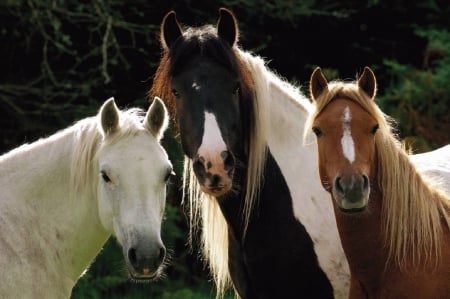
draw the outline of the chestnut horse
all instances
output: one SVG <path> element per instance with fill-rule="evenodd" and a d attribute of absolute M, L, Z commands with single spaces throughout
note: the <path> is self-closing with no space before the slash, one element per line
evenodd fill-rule
<path fill-rule="evenodd" d="M 432 181 L 431 176 L 422 175 L 412 162 L 410 156 L 392 132 L 391 120 L 379 108 L 374 101 L 376 93 L 376 78 L 370 68 L 366 67 L 356 82 L 335 81 L 328 83 L 318 67 L 311 76 L 310 91 L 317 109 L 310 117 L 307 130 L 311 130 L 316 134 L 319 159 L 319 171 L 322 185 L 332 196 L 341 241 L 349 263 L 351 274 L 350 298 L 448 298 L 450 293 L 450 198 L 439 181 Z M 447 174 L 450 164 L 450 145 L 427 155 L 429 163 L 441 159 L 446 164 Z M 435 155 L 445 154 L 446 158 Z"/>
<path fill-rule="evenodd" d="M 203 255 L 208 262 L 220 297 L 229 285 L 230 279 L 237 294 L 243 298 L 347 298 L 349 284 L 349 269 L 339 238 L 331 204 L 322 199 L 328 196 L 319 183 L 315 162 L 318 156 L 314 147 L 299 147 L 302 138 L 295 133 L 301 132 L 312 107 L 312 103 L 295 88 L 270 71 L 260 57 L 241 50 L 237 44 L 239 32 L 235 17 L 228 9 L 221 9 L 217 25 L 181 28 L 173 11 L 165 15 L 161 27 L 162 57 L 149 95 L 159 96 L 165 100 L 175 118 L 186 158 L 185 171 L 186 192 L 191 210 L 190 221 L 193 234 L 196 224 L 201 225 Z"/>

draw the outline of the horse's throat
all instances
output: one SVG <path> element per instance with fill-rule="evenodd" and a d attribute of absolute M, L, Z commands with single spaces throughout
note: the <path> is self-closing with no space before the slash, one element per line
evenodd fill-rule
<path fill-rule="evenodd" d="M 352 277 L 359 282 L 364 289 L 370 290 L 378 287 L 385 269 L 385 263 L 387 256 L 386 249 L 383 242 L 381 215 L 381 199 L 375 198 L 378 192 L 372 189 L 372 193 L 367 210 L 357 215 L 348 215 L 343 213 L 334 205 L 337 224 L 343 248 L 348 260 Z"/>

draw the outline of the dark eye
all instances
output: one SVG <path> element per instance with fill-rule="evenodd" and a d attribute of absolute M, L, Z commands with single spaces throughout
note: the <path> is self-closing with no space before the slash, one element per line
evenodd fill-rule
<path fill-rule="evenodd" d="M 374 135 L 377 131 L 379 129 L 379 125 L 377 123 L 376 125 L 372 127 L 371 132 L 370 130 L 371 134 L 373 134 Z"/>
<path fill-rule="evenodd" d="M 102 170 L 100 173 L 102 178 L 104 182 L 108 183 L 112 181 L 111 180 L 108 175 L 107 175 L 105 171 Z"/>
<path fill-rule="evenodd" d="M 172 89 L 171 91 L 173 95 L 177 98 L 181 97 L 180 96 L 179 92 L 175 89 Z"/>
<path fill-rule="evenodd" d="M 317 127 L 312 127 L 312 130 L 316 136 L 317 137 L 319 137 L 323 135 L 322 131 Z"/>
<path fill-rule="evenodd" d="M 239 93 L 240 87 L 238 83 L 234 88 L 233 90 L 233 94 L 235 95 Z"/>

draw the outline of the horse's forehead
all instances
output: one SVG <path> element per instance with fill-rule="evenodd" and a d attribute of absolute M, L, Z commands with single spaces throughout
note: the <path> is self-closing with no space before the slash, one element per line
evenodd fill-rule
<path fill-rule="evenodd" d="M 174 75 L 174 79 L 180 78 L 182 80 L 190 81 L 209 82 L 213 83 L 218 80 L 225 78 L 236 76 L 232 70 L 224 65 L 224 64 L 207 57 L 199 55 L 194 59 L 190 62 L 184 65 L 177 74 Z"/>
<path fill-rule="evenodd" d="M 112 163 L 120 164 L 121 163 L 126 165 L 135 162 L 140 164 L 149 163 L 153 164 L 155 167 L 159 165 L 165 165 L 169 163 L 167 155 L 160 144 L 156 140 L 155 138 L 148 133 L 138 132 L 138 133 L 127 136 L 110 144 L 107 144 L 102 150 L 103 155 L 98 156 L 100 159 Z"/>
<path fill-rule="evenodd" d="M 348 125 L 356 128 L 356 129 L 361 127 L 360 124 L 367 124 L 368 120 L 372 120 L 373 119 L 368 112 L 364 110 L 361 106 L 352 100 L 348 99 L 335 99 L 330 102 L 323 110 L 317 118 L 320 119 L 320 122 L 327 123 L 334 127 L 339 124 Z"/>

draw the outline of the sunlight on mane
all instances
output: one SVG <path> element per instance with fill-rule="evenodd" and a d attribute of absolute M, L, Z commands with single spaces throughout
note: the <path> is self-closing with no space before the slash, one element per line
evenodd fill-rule
<path fill-rule="evenodd" d="M 266 67 L 266 62 L 262 58 L 236 48 L 237 57 L 243 62 L 241 66 L 248 69 L 253 80 L 254 90 L 253 112 L 255 116 L 250 133 L 250 143 L 248 157 L 246 190 L 243 215 L 244 235 L 248 224 L 251 212 L 257 205 L 259 189 L 262 183 L 267 151 L 267 135 L 270 118 L 269 103 L 278 99 L 273 99 L 270 88 L 276 88 L 288 98 L 293 100 L 295 104 L 308 112 L 312 110 L 312 105 L 305 97 L 301 96 L 300 91 L 278 77 Z M 232 286 L 228 270 L 228 237 L 227 224 L 216 200 L 203 193 L 193 171 L 192 162 L 185 158 L 183 182 L 184 187 L 183 198 L 189 198 L 190 222 L 190 238 L 191 246 L 194 233 L 201 227 L 201 240 L 204 256 L 210 263 L 210 269 L 217 287 L 217 297 L 223 297 L 226 288 Z"/>

